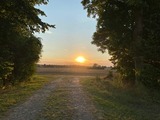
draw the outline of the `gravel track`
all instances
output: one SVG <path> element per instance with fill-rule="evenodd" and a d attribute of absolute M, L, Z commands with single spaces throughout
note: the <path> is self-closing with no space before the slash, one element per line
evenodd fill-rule
<path fill-rule="evenodd" d="M 65 85 L 65 86 L 69 92 L 69 98 L 68 98 L 70 102 L 69 103 L 70 105 L 73 109 L 73 120 L 94 120 L 93 113 L 94 115 L 95 108 L 92 103 L 91 103 L 89 98 L 85 92 L 83 90 L 81 85 L 80 84 L 80 77 L 69 77 L 69 81 L 66 85 L 63 81 L 65 80 L 65 76 L 62 77 L 62 76 L 57 79 L 58 80 L 53 80 L 53 81 L 49 83 L 39 90 L 25 102 L 16 106 L 8 111 L 8 116 L 0 120 L 36 120 L 43 110 L 43 108 L 47 99 L 50 95 L 51 92 L 55 92 L 54 91 L 61 83 L 64 88 L 64 83 Z M 39 119 L 41 119 L 40 117 Z M 67 78 L 68 80 L 68 77 Z"/>
<path fill-rule="evenodd" d="M 95 108 L 91 102 L 89 98 L 83 90 L 81 84 L 80 86 L 80 82 L 79 78 L 72 78 L 71 81 L 70 88 L 71 94 L 70 92 L 71 97 L 71 101 L 73 109 L 74 109 L 73 120 L 94 120 L 93 111 L 94 113 Z"/>
<path fill-rule="evenodd" d="M 43 87 L 43 88 L 39 90 L 25 102 L 16 106 L 16 107 L 11 109 L 11 110 L 8 111 L 8 116 L 7 116 L 1 120 L 35 120 L 40 112 L 41 112 L 42 108 L 43 108 L 44 102 L 49 96 L 52 91 L 54 91 L 55 87 L 56 87 L 55 82 L 56 81 L 53 81 L 51 82 Z"/>

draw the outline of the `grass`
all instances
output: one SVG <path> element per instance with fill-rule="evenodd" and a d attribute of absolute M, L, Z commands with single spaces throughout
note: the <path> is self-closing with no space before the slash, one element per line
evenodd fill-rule
<path fill-rule="evenodd" d="M 42 67 L 38 67 L 37 69 L 37 73 L 40 74 L 45 75 L 43 74 L 48 74 L 63 75 L 76 75 L 89 76 L 87 75 L 92 76 L 98 75 L 102 76 L 106 76 L 106 75 L 108 71 L 108 70 L 95 69 L 81 68 L 80 67 L 74 68 L 57 68 L 53 67 L 49 68 Z"/>
<path fill-rule="evenodd" d="M 22 83 L 18 85 L 11 87 L 8 88 L 4 90 L 0 90 L 0 117 L 2 117 L 5 113 L 8 110 L 12 107 L 16 105 L 18 103 L 22 102 L 32 95 L 35 91 L 39 89 L 44 85 L 49 82 L 50 78 L 50 76 L 41 76 L 37 75 L 39 76 L 34 76 L 32 80 L 27 82 Z M 52 77 L 53 79 L 53 76 Z"/>
<path fill-rule="evenodd" d="M 45 104 L 44 110 L 42 112 L 39 118 L 41 119 L 50 120 L 71 120 L 73 115 L 73 109 L 70 104 L 69 93 L 68 87 L 67 89 L 65 86 L 66 83 L 67 85 L 67 79 L 65 76 L 65 81 L 63 78 L 63 83 L 64 85 L 61 84 L 61 85 L 57 87 L 47 100 Z"/>
<path fill-rule="evenodd" d="M 84 87 L 90 94 L 95 104 L 95 105 L 99 112 L 101 120 L 154 120 L 160 120 L 160 94 L 156 91 L 148 92 L 148 90 L 140 85 L 137 89 L 132 89 L 120 87 L 113 79 L 113 81 L 109 80 L 105 80 L 98 78 L 87 78 L 82 81 L 82 84 Z"/>

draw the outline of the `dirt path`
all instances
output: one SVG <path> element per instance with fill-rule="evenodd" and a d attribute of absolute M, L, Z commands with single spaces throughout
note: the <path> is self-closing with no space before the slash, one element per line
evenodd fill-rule
<path fill-rule="evenodd" d="M 21 104 L 20 104 L 14 108 L 12 108 L 12 109 L 8 111 L 8 116 L 2 119 L 3 120 L 35 120 L 38 114 L 39 113 L 40 113 L 43 107 L 44 103 L 44 102 L 50 94 L 55 88 L 56 87 L 55 85 L 55 81 L 50 82 L 52 83 L 46 85 L 41 89 L 39 90 L 25 102 Z"/>
<path fill-rule="evenodd" d="M 94 120 L 93 113 L 93 112 L 95 109 L 89 98 L 83 90 L 81 84 L 80 86 L 80 82 L 79 78 L 72 78 L 71 81 L 71 83 L 69 87 L 70 87 L 71 92 L 70 96 L 71 94 L 71 102 L 73 106 L 74 109 L 73 120 Z"/>
<path fill-rule="evenodd" d="M 38 91 L 24 103 L 17 106 L 18 107 L 13 108 L 8 112 L 8 116 L 1 120 L 33 120 L 37 119 L 43 109 L 45 102 L 50 95 L 56 88 L 58 86 L 61 84 L 63 84 L 62 86 L 64 87 L 64 83 L 65 77 L 59 77 L 55 82 L 55 80 L 51 82 L 51 83 L 45 86 L 41 89 Z M 81 85 L 79 81 L 80 81 L 79 77 L 68 77 L 66 78 L 70 80 L 69 81 L 65 86 L 69 92 L 69 99 L 70 103 L 69 103 L 73 109 L 73 120 L 94 120 L 93 114 L 94 114 L 93 112 L 95 109 L 93 105 L 91 103 L 89 98 L 83 90 Z"/>

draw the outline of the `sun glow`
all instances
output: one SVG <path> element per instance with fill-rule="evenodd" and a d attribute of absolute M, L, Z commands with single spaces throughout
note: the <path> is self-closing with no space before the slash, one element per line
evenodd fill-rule
<path fill-rule="evenodd" d="M 82 56 L 78 56 L 75 60 L 75 61 L 81 63 L 83 63 L 87 60 Z"/>

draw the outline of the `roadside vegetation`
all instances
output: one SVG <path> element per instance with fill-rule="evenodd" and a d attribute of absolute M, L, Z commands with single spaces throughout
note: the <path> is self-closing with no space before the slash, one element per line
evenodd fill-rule
<path fill-rule="evenodd" d="M 24 82 L 20 84 L 13 86 L 11 86 L 4 90 L 0 90 L 0 117 L 2 117 L 6 111 L 10 109 L 10 108 L 14 106 L 18 103 L 21 103 L 22 102 L 31 96 L 35 91 L 39 89 L 46 84 L 51 80 L 50 77 L 51 76 L 43 76 L 37 75 L 39 76 L 34 76 L 30 81 Z M 54 78 L 54 76 L 52 76 L 52 81 Z"/>
<path fill-rule="evenodd" d="M 121 82 L 121 81 L 115 79 L 113 80 L 107 79 L 105 80 L 99 77 L 95 77 L 97 78 L 89 78 L 82 80 L 82 84 L 84 87 L 86 91 L 88 91 L 91 96 L 91 98 L 93 101 L 101 116 L 100 117 L 101 120 L 150 120 L 154 119 L 155 120 L 159 120 L 160 118 L 160 113 L 159 115 L 160 107 L 160 95 L 158 91 L 152 90 L 147 88 L 142 85 L 135 88 L 129 88 L 124 86 Z"/>

